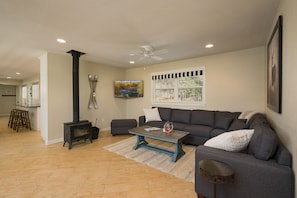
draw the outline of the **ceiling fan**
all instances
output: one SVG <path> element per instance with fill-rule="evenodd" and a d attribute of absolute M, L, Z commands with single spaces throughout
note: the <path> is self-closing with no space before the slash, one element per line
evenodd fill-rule
<path fill-rule="evenodd" d="M 168 53 L 168 50 L 164 49 L 155 51 L 153 47 L 150 45 L 142 45 L 141 47 L 140 45 L 141 53 L 139 55 L 141 56 L 138 61 L 141 61 L 147 58 L 153 59 L 154 60 L 159 61 L 163 60 L 163 57 L 159 56 L 167 53 Z"/>

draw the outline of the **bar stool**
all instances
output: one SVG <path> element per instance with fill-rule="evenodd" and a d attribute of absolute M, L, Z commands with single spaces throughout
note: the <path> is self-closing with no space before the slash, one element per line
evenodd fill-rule
<path fill-rule="evenodd" d="M 13 128 L 13 127 L 16 117 L 17 110 L 16 109 L 12 109 L 10 113 L 9 122 L 8 123 L 8 127 Z"/>
<path fill-rule="evenodd" d="M 13 109 L 11 112 L 8 124 L 9 127 L 12 128 L 18 132 L 20 127 L 23 127 L 28 129 L 31 130 L 31 125 L 29 116 L 29 112 L 24 110 L 17 109 Z"/>

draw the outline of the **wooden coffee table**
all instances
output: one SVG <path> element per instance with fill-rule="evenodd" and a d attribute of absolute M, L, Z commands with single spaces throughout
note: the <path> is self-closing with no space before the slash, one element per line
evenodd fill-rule
<path fill-rule="evenodd" d="M 149 126 L 140 126 L 142 127 L 134 128 L 129 130 L 129 133 L 132 134 L 136 135 L 137 139 L 135 146 L 132 148 L 135 150 L 141 147 L 142 147 L 159 152 L 166 154 L 172 157 L 172 162 L 176 162 L 179 158 L 183 156 L 185 153 L 182 148 L 182 142 L 184 138 L 188 135 L 189 135 L 189 132 L 182 131 L 178 130 L 173 130 L 173 132 L 171 133 L 166 133 L 161 130 L 163 129 L 148 131 L 144 129 L 148 128 L 152 128 Z M 145 136 L 146 137 L 175 144 L 175 150 L 173 151 L 151 145 L 145 140 Z"/>

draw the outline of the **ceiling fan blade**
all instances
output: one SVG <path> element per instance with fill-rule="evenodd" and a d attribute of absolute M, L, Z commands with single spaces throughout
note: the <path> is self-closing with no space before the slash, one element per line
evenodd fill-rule
<path fill-rule="evenodd" d="M 168 52 L 168 50 L 166 49 L 160 49 L 162 50 L 158 50 L 154 51 L 154 55 L 161 55 L 169 53 Z"/>
<path fill-rule="evenodd" d="M 163 58 L 159 56 L 153 55 L 150 57 L 155 60 L 159 61 L 163 60 Z"/>
<path fill-rule="evenodd" d="M 142 52 L 140 56 L 141 56 L 138 61 L 140 62 L 141 61 L 147 58 L 150 58 L 154 60 L 159 61 L 163 60 L 163 59 L 160 55 L 168 53 L 168 50 L 167 49 L 163 49 L 155 51 L 153 47 L 149 45 L 142 45 L 144 46 L 140 46 L 140 48 Z"/>
<path fill-rule="evenodd" d="M 142 57 L 138 57 L 140 58 L 136 61 L 139 62 L 143 61 L 146 57 L 144 56 L 140 56 Z"/>

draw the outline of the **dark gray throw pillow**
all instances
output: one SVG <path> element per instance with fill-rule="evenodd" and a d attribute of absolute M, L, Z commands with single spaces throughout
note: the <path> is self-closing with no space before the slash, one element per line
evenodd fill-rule
<path fill-rule="evenodd" d="M 244 129 L 248 128 L 247 124 L 246 123 L 246 119 L 236 119 L 238 118 L 234 119 L 231 125 L 232 126 L 230 126 L 228 131 L 238 130 L 240 129 Z"/>
<path fill-rule="evenodd" d="M 229 127 L 234 118 L 230 117 L 220 116 L 216 116 L 215 127 L 215 128 L 224 129 L 222 130 L 227 130 Z"/>

